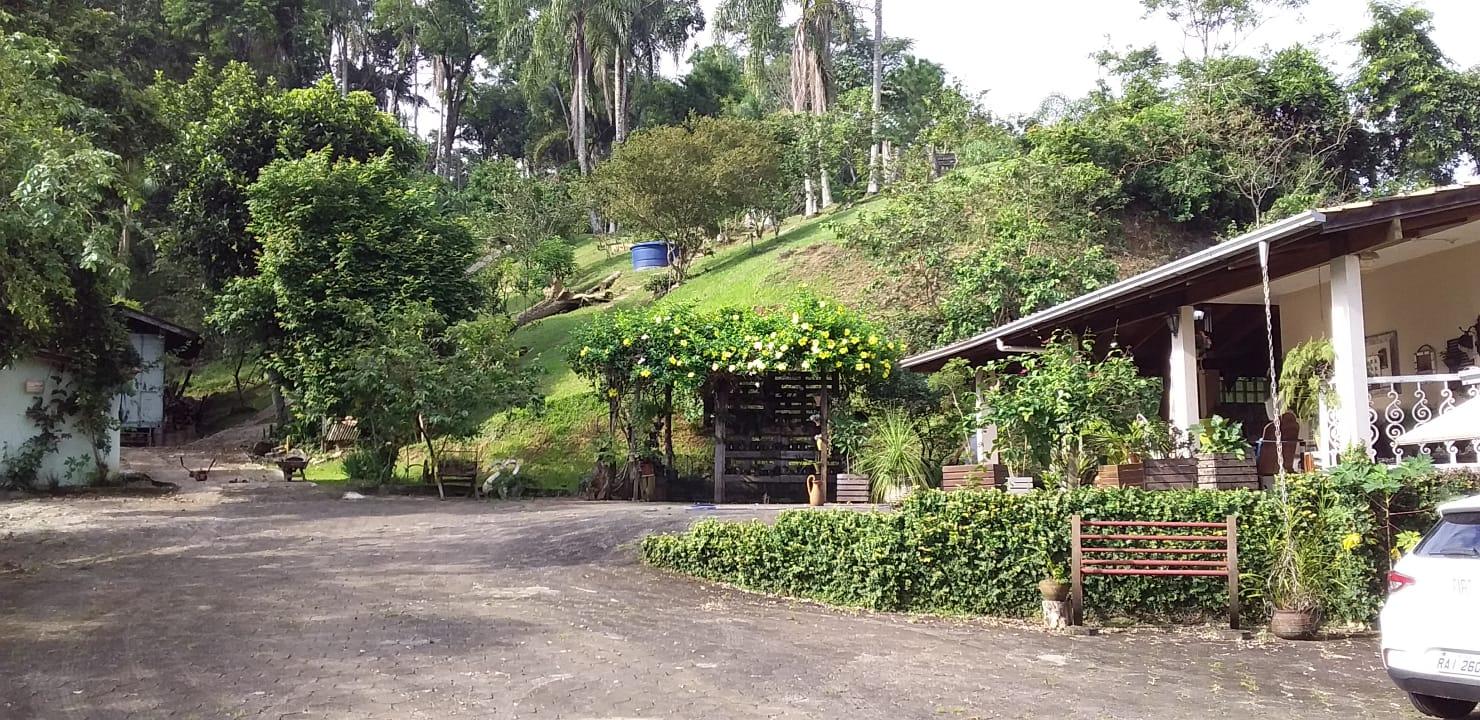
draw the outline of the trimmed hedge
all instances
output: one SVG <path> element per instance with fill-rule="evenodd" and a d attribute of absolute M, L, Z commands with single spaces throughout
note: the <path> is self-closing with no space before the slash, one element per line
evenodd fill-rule
<path fill-rule="evenodd" d="M 774 523 L 702 521 L 683 534 L 649 536 L 642 542 L 642 557 L 652 565 L 755 590 L 879 610 L 1026 617 L 1041 609 L 1035 584 L 1045 575 L 1044 549 L 1061 562 L 1068 558 L 1070 517 L 1077 512 L 1087 519 L 1114 520 L 1221 521 L 1230 514 L 1239 516 L 1240 591 L 1247 614 L 1256 618 L 1268 611 L 1262 596 L 1271 555 L 1270 541 L 1279 528 L 1279 511 L 1273 494 L 1247 491 L 1143 491 L 1135 489 L 1083 488 L 1068 492 L 1037 492 L 1014 496 L 998 490 L 914 493 L 894 513 L 798 510 L 782 513 Z M 1291 496 L 1303 521 L 1314 525 L 1335 556 L 1332 587 L 1324 602 L 1327 620 L 1366 621 L 1372 618 L 1381 601 L 1380 552 L 1375 550 L 1374 525 L 1365 496 L 1344 495 L 1329 483 L 1293 478 Z M 1092 577 L 1086 579 L 1086 611 L 1092 615 L 1185 621 L 1222 617 L 1227 609 L 1226 581 L 1218 578 Z M 1353 548 L 1354 534 L 1364 539 Z"/>

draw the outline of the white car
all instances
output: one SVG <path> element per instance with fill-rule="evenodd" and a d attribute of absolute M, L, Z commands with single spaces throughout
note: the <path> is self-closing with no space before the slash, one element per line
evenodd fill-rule
<path fill-rule="evenodd" d="M 1400 559 L 1389 574 L 1389 595 L 1380 615 L 1382 658 L 1389 675 L 1399 688 L 1407 692 L 1413 705 L 1425 715 L 1443 718 L 1466 718 L 1480 702 L 1480 495 L 1440 505 L 1440 519 L 1411 553 Z"/>

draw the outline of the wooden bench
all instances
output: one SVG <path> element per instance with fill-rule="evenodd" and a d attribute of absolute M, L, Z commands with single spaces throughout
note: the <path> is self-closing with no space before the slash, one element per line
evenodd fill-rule
<path fill-rule="evenodd" d="M 1087 521 L 1075 514 L 1071 521 L 1071 568 L 1070 623 L 1078 625 L 1083 623 L 1084 591 L 1084 575 L 1114 576 L 1205 577 L 1226 577 L 1228 586 L 1230 628 L 1239 629 L 1239 602 L 1236 516 L 1229 516 L 1222 522 Z"/>

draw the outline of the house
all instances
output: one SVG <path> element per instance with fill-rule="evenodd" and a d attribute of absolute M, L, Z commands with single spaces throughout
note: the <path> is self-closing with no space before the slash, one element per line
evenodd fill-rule
<path fill-rule="evenodd" d="M 1301 438 L 1321 462 L 1329 463 L 1341 449 L 1360 442 L 1375 457 L 1389 461 L 1426 452 L 1440 465 L 1480 464 L 1480 440 L 1415 447 L 1394 445 L 1394 439 L 1480 393 L 1463 371 L 1476 363 L 1480 334 L 1480 183 L 1438 188 L 1302 213 L 967 339 L 905 359 L 903 366 L 926 373 L 957 357 L 975 364 L 1033 350 L 1057 331 L 1093 334 L 1101 351 L 1118 346 L 1132 357 L 1143 374 L 1164 378 L 1164 418 L 1184 430 L 1215 414 L 1243 421 L 1251 440 L 1268 421 L 1271 366 L 1279 370 L 1286 352 L 1308 339 L 1328 338 L 1336 357 L 1331 382 L 1337 402 L 1323 406 L 1319 427 L 1301 428 Z M 991 431 L 978 432 L 979 455 L 985 455 Z"/>
<path fill-rule="evenodd" d="M 197 333 L 138 311 L 119 306 L 116 311 L 127 326 L 131 343 L 142 361 L 132 386 L 119 396 L 115 405 L 120 422 L 107 432 L 107 449 L 101 456 L 102 465 L 111 472 L 119 468 L 119 450 L 124 435 L 131 432 L 151 443 L 157 442 L 167 424 L 164 356 L 168 353 L 192 359 L 201 347 Z M 59 389 L 68 387 L 71 380 L 63 369 L 65 358 L 53 353 L 37 353 L 0 368 L 0 466 L 6 465 L 39 430 L 28 413 L 39 401 L 43 402 Z M 79 430 L 72 418 L 65 418 L 57 429 L 60 439 L 56 450 L 41 458 L 36 477 L 45 484 L 74 485 L 85 483 L 93 467 L 94 449 L 91 437 Z"/>

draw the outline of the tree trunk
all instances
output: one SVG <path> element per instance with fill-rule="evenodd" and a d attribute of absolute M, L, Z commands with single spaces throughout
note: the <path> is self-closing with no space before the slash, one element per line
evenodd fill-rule
<path fill-rule="evenodd" d="M 881 156 L 880 121 L 882 90 L 882 57 L 883 35 L 882 10 L 883 0 L 875 0 L 875 20 L 873 52 L 872 115 L 871 124 L 871 137 L 869 179 L 866 193 L 871 196 L 879 192 L 881 179 Z"/>
<path fill-rule="evenodd" d="M 830 170 L 824 166 L 819 173 L 820 178 L 821 208 L 824 209 L 831 206 L 833 202 L 830 179 Z"/>
<path fill-rule="evenodd" d="M 337 64 L 340 83 L 340 92 L 342 96 L 347 95 L 350 90 L 349 65 L 348 52 L 348 33 L 342 28 L 337 32 L 339 45 L 338 50 Z"/>
<path fill-rule="evenodd" d="M 812 178 L 809 176 L 804 179 L 804 217 L 810 218 L 817 214 L 817 207 Z"/>
<path fill-rule="evenodd" d="M 625 54 L 618 52 L 615 57 L 613 79 L 614 90 L 613 107 L 614 141 L 618 145 L 624 142 L 628 134 L 627 102 L 628 84 L 626 76 L 626 63 Z"/>

